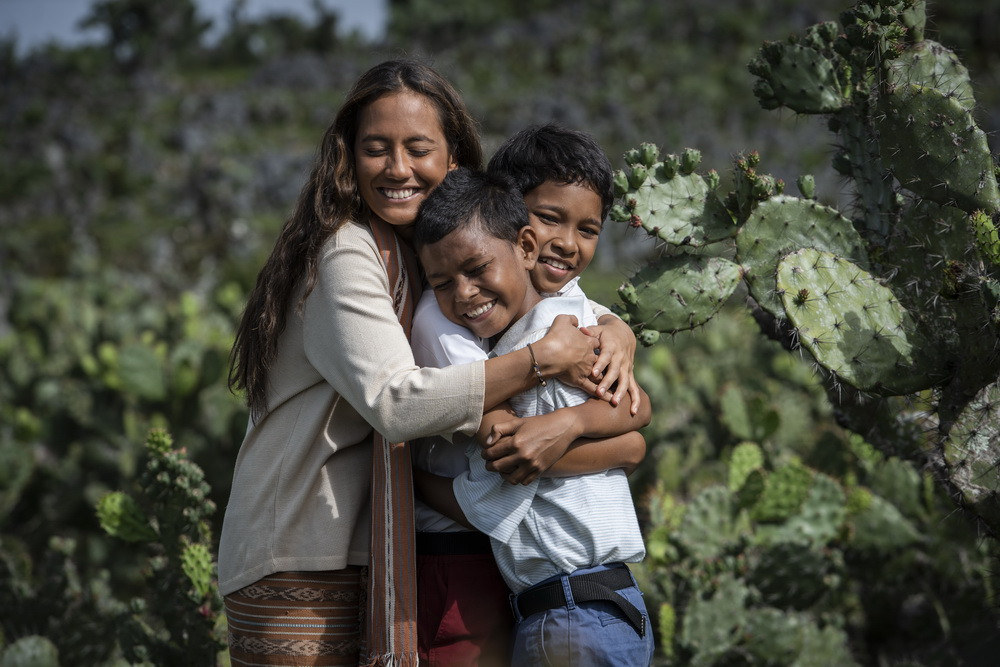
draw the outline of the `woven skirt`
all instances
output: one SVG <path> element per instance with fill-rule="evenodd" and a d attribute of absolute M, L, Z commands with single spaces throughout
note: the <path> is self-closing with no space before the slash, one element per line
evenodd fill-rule
<path fill-rule="evenodd" d="M 357 666 L 361 644 L 361 621 L 364 610 L 367 568 L 352 566 L 343 570 L 312 572 L 284 572 L 270 575 L 223 598 L 228 621 L 231 664 L 235 666 L 278 665 Z"/>

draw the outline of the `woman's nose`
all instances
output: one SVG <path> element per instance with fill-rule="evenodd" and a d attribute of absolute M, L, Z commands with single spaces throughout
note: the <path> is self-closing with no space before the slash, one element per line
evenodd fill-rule
<path fill-rule="evenodd" d="M 389 151 L 386 158 L 385 173 L 390 177 L 398 179 L 404 179 L 409 177 L 412 172 L 412 167 L 409 160 L 409 157 L 403 147 Z"/>

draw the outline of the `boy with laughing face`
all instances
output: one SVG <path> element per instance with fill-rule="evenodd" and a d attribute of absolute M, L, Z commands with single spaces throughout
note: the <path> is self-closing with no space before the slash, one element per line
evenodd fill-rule
<path fill-rule="evenodd" d="M 477 443 L 466 446 L 469 467 L 453 476 L 438 476 L 419 469 L 415 471 L 416 486 L 428 504 L 460 524 L 473 527 L 487 535 L 503 579 L 511 590 L 516 624 L 512 664 L 539 664 L 544 658 L 558 663 L 648 665 L 652 656 L 652 641 L 642 596 L 624 563 L 641 561 L 645 553 L 623 468 L 594 463 L 608 452 L 595 453 L 591 443 L 582 445 L 565 457 L 555 477 L 529 478 L 510 485 L 489 469 Z M 583 325 L 597 324 L 592 308 L 575 281 L 592 257 L 602 218 L 601 198 L 588 186 L 571 183 L 542 183 L 522 198 L 505 178 L 462 170 L 450 173 L 422 206 L 413 240 L 444 318 L 494 343 L 493 355 L 528 346 L 545 334 L 555 317 L 572 315 Z M 594 404 L 586 393 L 539 374 L 539 386 L 510 400 L 512 410 L 519 418 L 544 418 Z M 614 436 L 624 432 L 621 423 L 592 424 L 579 410 L 570 417 L 588 423 L 582 432 L 590 436 Z M 492 424 L 510 416 L 496 412 L 485 415 L 479 434 L 489 433 Z M 648 410 L 631 428 L 648 423 Z M 541 284 L 551 295 L 544 299 L 535 285 Z M 589 447 L 589 454 L 567 463 Z M 559 230 L 570 220 L 574 223 L 568 231 Z"/>

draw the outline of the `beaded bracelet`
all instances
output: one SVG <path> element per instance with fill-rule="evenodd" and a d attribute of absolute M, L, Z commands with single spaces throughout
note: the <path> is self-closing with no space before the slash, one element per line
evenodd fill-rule
<path fill-rule="evenodd" d="M 546 386 L 546 381 L 543 377 L 538 364 L 535 357 L 533 350 L 530 343 L 526 344 L 531 358 L 533 370 L 537 377 L 542 387 Z"/>

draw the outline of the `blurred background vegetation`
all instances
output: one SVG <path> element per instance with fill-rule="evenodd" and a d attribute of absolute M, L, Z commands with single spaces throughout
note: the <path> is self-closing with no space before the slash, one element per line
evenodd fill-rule
<path fill-rule="evenodd" d="M 850 196 L 829 166 L 830 147 L 822 125 L 759 109 L 745 65 L 764 40 L 777 40 L 847 9 L 846 0 L 719 0 L 715 2 L 391 0 L 385 37 L 376 42 L 340 29 L 337 15 L 316 2 L 311 20 L 277 14 L 250 20 L 237 0 L 217 41 L 204 40 L 209 26 L 192 0 L 98 0 L 84 23 L 103 30 L 104 42 L 72 47 L 52 45 L 19 55 L 12 40 L 0 45 L 0 408 L 0 664 L 225 664 L 217 595 L 200 583 L 166 588 L 152 584 L 174 563 L 196 583 L 188 547 L 217 535 L 232 469 L 246 423 L 246 410 L 225 388 L 227 356 L 242 303 L 309 169 L 319 139 L 352 81 L 375 62 L 401 54 L 425 58 L 456 84 L 479 120 L 487 156 L 509 134 L 529 123 L 553 120 L 594 133 L 618 168 L 623 151 L 647 140 L 667 151 L 698 147 L 705 165 L 724 170 L 735 152 L 760 150 L 770 172 L 791 182 L 801 173 L 815 174 L 819 200 L 842 205 Z M 647 460 L 632 479 L 651 553 L 640 572 L 657 619 L 658 661 L 665 664 L 988 664 L 996 634 L 995 543 L 979 537 L 914 463 L 881 455 L 841 427 L 809 367 L 760 336 L 743 309 L 726 310 L 699 333 L 679 335 L 639 354 L 639 378 L 655 403 Z M 822 555 L 732 549 L 732 543 L 794 519 L 788 511 L 753 517 L 754 525 L 723 525 L 713 511 L 732 479 L 736 450 L 793 479 L 831 478 L 847 499 L 848 528 L 821 538 Z M 952 0 L 931 5 L 931 34 L 959 54 L 977 86 L 978 118 L 997 151 L 1000 105 L 1000 6 L 977 0 Z M 583 284 L 593 298 L 611 305 L 614 289 L 653 248 L 612 225 Z M 792 608 L 795 617 L 766 618 L 733 640 L 711 635 L 739 606 L 730 599 L 684 599 L 683 590 L 704 577 L 718 577 L 731 597 Z M 122 490 L 136 497 L 136 512 L 155 532 L 103 531 L 94 508 L 107 493 Z M 151 428 L 169 429 L 176 455 L 167 466 L 161 445 L 143 445 Z M 165 512 L 182 513 L 186 516 L 199 530 L 167 537 Z M 794 637 L 783 645 L 764 645 L 766 636 Z"/>

